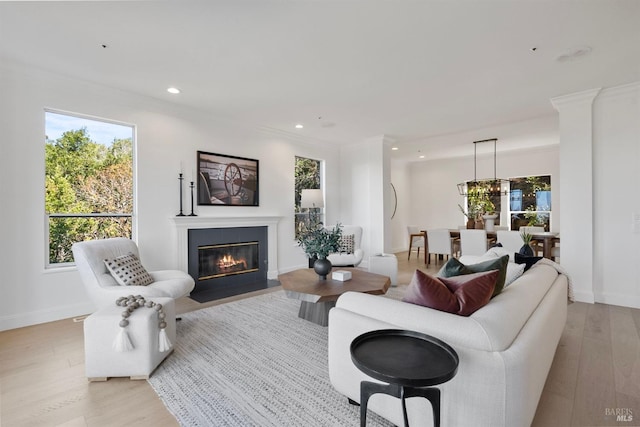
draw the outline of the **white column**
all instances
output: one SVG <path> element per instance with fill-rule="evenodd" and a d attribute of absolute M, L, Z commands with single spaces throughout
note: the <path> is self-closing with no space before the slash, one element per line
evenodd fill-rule
<path fill-rule="evenodd" d="M 594 273 L 593 261 L 594 257 L 593 186 L 593 101 L 600 91 L 600 88 L 550 99 L 551 103 L 559 113 L 560 131 L 560 168 L 559 186 L 561 205 L 560 210 L 562 221 L 560 230 L 561 236 L 561 264 L 568 272 L 572 280 L 574 295 L 577 301 L 594 303 L 593 281 Z"/>
<path fill-rule="evenodd" d="M 362 225 L 363 229 L 363 236 L 362 245 L 365 252 L 364 264 L 368 263 L 368 257 L 376 253 L 391 252 L 391 216 L 393 204 L 390 181 L 390 152 L 392 141 L 382 135 L 370 138 L 361 143 L 351 145 L 341 148 L 341 197 L 342 217 L 337 219 L 344 224 Z"/>

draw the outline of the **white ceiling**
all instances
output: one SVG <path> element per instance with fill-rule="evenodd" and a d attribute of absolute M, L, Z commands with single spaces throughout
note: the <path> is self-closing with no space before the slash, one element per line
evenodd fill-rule
<path fill-rule="evenodd" d="M 443 0 L 435 1 L 323 0 L 228 0 L 223 1 L 107 2 L 0 2 L 0 59 L 23 63 L 199 109 L 252 126 L 300 135 L 320 143 L 339 144 L 359 142 L 382 134 L 396 140 L 400 149 L 393 156 L 414 156 L 419 149 L 433 158 L 444 143 L 471 151 L 472 139 L 505 138 L 493 126 L 509 123 L 543 123 L 529 138 L 512 139 L 512 145 L 523 143 L 557 143 L 557 132 L 546 119 L 555 115 L 549 98 L 598 87 L 609 87 L 640 80 L 640 0 Z M 565 62 L 555 59 L 567 49 L 589 46 L 592 53 Z M 176 96 L 165 92 L 168 86 L 178 86 L 183 92 Z M 470 139 L 445 135 L 467 131 Z M 300 130 L 293 128 L 297 122 L 305 126 Z"/>

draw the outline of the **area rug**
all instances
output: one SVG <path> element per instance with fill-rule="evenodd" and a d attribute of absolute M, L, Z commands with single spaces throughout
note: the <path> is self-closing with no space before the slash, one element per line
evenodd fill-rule
<path fill-rule="evenodd" d="M 297 317 L 299 301 L 288 299 L 282 290 L 185 314 L 177 325 L 177 341 L 173 354 L 161 364 L 148 381 L 181 426 L 254 426 L 258 427 L 309 426 L 359 426 L 359 407 L 348 404 L 347 398 L 335 391 L 329 380 L 327 362 L 327 329 Z M 367 426 L 391 426 L 392 424 L 369 411 Z M 390 288 L 388 296 L 398 298 L 401 292 L 400 288 Z"/>

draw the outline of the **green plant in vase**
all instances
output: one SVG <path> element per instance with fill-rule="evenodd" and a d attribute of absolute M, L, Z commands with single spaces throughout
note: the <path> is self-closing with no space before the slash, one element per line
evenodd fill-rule
<path fill-rule="evenodd" d="M 331 269 L 331 263 L 327 258 L 329 254 L 338 252 L 341 245 L 342 229 L 339 223 L 332 229 L 325 228 L 321 222 L 317 222 L 309 224 L 301 230 L 298 237 L 298 242 L 301 247 L 309 258 L 317 258 L 313 266 L 317 274 L 324 280 Z"/>
<path fill-rule="evenodd" d="M 473 216 L 474 221 L 479 224 L 481 229 L 483 226 L 483 215 L 494 214 L 495 212 L 495 205 L 490 199 L 489 194 L 489 190 L 485 184 L 479 183 L 469 189 L 467 194 L 468 210 L 469 215 L 466 216 L 470 219 Z"/>
<path fill-rule="evenodd" d="M 533 237 L 531 234 L 524 231 L 520 233 L 521 238 L 523 242 L 523 246 L 520 248 L 519 253 L 523 255 L 529 256 L 533 256 L 534 255 L 533 250 L 530 245 Z"/>

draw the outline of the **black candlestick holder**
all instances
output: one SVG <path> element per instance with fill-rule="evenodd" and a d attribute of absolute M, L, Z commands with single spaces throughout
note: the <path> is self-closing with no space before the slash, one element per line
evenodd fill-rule
<path fill-rule="evenodd" d="M 194 182 L 192 181 L 190 182 L 191 196 L 191 214 L 190 212 L 189 216 L 197 216 L 194 212 Z"/>
<path fill-rule="evenodd" d="M 179 172 L 179 188 L 180 208 L 180 212 L 175 216 L 186 216 L 183 212 L 183 174 Z"/>

